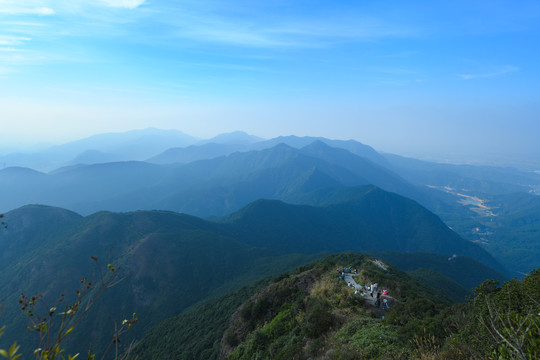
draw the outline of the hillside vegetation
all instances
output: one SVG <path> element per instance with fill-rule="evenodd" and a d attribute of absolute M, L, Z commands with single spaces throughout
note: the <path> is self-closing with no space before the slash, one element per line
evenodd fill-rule
<path fill-rule="evenodd" d="M 475 297 L 466 304 L 454 304 L 446 294 L 386 263 L 382 263 L 371 256 L 348 253 L 332 255 L 292 271 L 205 303 L 189 310 L 184 314 L 165 321 L 150 330 L 134 349 L 134 353 L 142 358 L 154 360 L 169 359 L 373 359 L 484 359 L 492 357 L 503 359 L 520 358 L 506 351 L 504 341 L 490 336 L 492 315 L 494 309 L 525 325 L 518 335 L 525 339 L 521 347 L 527 359 L 536 359 L 540 348 L 538 323 L 540 272 L 534 271 L 522 281 L 512 280 L 498 287 L 496 281 L 487 281 L 475 290 Z M 356 283 L 366 285 L 375 282 L 388 292 L 389 309 L 373 307 L 374 300 L 367 291 L 365 296 L 339 279 L 343 267 L 351 267 Z M 508 327 L 495 317 L 494 324 L 498 330 L 508 333 Z M 524 290 L 527 294 L 525 299 L 522 295 Z"/>
<path fill-rule="evenodd" d="M 521 282 L 513 280 L 498 288 L 496 281 L 488 281 L 476 289 L 474 299 L 467 304 L 449 306 L 447 302 L 428 286 L 417 281 L 392 266 L 383 269 L 375 264 L 372 258 L 354 255 L 335 255 L 280 277 L 272 284 L 257 293 L 234 313 L 221 341 L 220 358 L 227 359 L 420 359 L 483 359 L 493 357 L 503 359 L 537 359 L 540 354 L 540 272 L 535 270 Z M 375 281 L 391 295 L 389 310 L 371 306 L 369 294 L 363 297 L 343 281 L 337 279 L 336 267 L 342 267 L 343 263 L 357 269 L 356 282 L 365 284 Z"/>
<path fill-rule="evenodd" d="M 145 331 L 163 320 L 180 314 L 200 302 L 236 289 L 270 275 L 275 275 L 318 258 L 325 252 L 380 250 L 407 251 L 431 251 L 447 254 L 470 254 L 487 263 L 500 267 L 485 251 L 456 235 L 435 216 L 414 202 L 372 187 L 354 189 L 356 196 L 347 201 L 318 206 L 291 205 L 275 201 L 258 201 L 222 221 L 214 222 L 187 215 L 164 211 L 140 211 L 128 213 L 101 212 L 85 217 L 61 209 L 39 206 L 28 206 L 6 214 L 5 219 L 11 226 L 0 233 L 0 258 L 6 258 L 6 266 L 0 274 L 0 300 L 7 308 L 2 320 L 10 330 L 6 335 L 19 338 L 25 348 L 29 349 L 32 341 L 24 338 L 26 323 L 24 317 L 15 311 L 20 294 L 43 294 L 47 303 L 54 303 L 57 296 L 73 288 L 80 278 L 94 273 L 90 256 L 97 256 L 104 264 L 113 263 L 127 278 L 109 291 L 109 295 L 94 308 L 80 330 L 74 331 L 67 345 L 72 349 L 90 340 L 96 350 L 107 344 L 112 319 L 129 317 L 136 312 L 141 320 L 130 334 L 136 338 L 142 337 Z M 454 291 L 454 296 L 459 297 L 464 292 Z"/>

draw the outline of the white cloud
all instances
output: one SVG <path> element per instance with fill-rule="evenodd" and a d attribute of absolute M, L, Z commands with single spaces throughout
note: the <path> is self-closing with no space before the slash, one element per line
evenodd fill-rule
<path fill-rule="evenodd" d="M 28 7 L 30 8 L 20 7 L 4 6 L 0 8 L 0 14 L 15 15 L 54 15 L 55 11 L 51 8 L 47 7 Z"/>
<path fill-rule="evenodd" d="M 10 47 L 0 47 L 0 52 L 9 52 L 7 53 L 16 52 L 25 52 L 26 50 Z M 0 45 L 2 45 L 1 42 Z"/>
<path fill-rule="evenodd" d="M 99 0 L 105 5 L 111 7 L 134 9 L 138 7 L 143 4 L 146 0 Z"/>
<path fill-rule="evenodd" d="M 56 12 L 52 9 L 47 7 L 40 7 L 42 8 L 37 8 L 33 9 L 33 13 L 41 15 L 54 15 L 55 13 Z"/>
<path fill-rule="evenodd" d="M 484 73 L 466 74 L 459 74 L 458 76 L 465 80 L 475 79 L 480 78 L 487 78 L 494 77 L 502 75 L 509 73 L 518 71 L 519 69 L 518 67 L 512 66 L 507 65 L 494 70 L 494 71 Z"/>
<path fill-rule="evenodd" d="M 27 37 L 13 36 L 0 35 L 0 45 L 7 46 L 19 45 L 24 43 L 25 41 L 29 41 L 32 39 Z"/>
<path fill-rule="evenodd" d="M 181 37 L 199 41 L 211 42 L 251 47 L 318 47 L 331 45 L 336 42 L 349 41 L 369 41 L 376 39 L 388 37 L 409 36 L 415 31 L 394 27 L 372 20 L 364 20 L 364 26 L 359 26 L 349 19 L 344 19 L 338 24 L 332 23 L 319 19 L 294 24 L 286 23 L 271 23 L 263 21 L 240 21 L 223 16 L 205 13 L 201 14 L 180 14 L 176 13 L 171 25 L 177 28 L 174 35 Z"/>

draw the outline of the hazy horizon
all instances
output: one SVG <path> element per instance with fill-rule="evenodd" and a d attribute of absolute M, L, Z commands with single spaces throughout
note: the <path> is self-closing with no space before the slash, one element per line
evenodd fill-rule
<path fill-rule="evenodd" d="M 437 160 L 487 162 L 503 157 L 535 159 L 540 153 L 540 87 L 540 43 L 540 5 L 534 1 L 507 2 L 493 1 L 355 3 L 344 1 L 325 2 L 300 0 L 251 2 L 239 0 L 223 3 L 217 1 L 83 0 L 72 4 L 56 0 L 0 1 L 0 149 L 62 143 L 98 134 L 150 127 L 179 130 L 202 139 L 239 129 L 264 138 L 289 135 L 355 139 L 380 151 Z"/>
<path fill-rule="evenodd" d="M 334 140 L 353 140 L 372 147 L 377 151 L 383 154 L 392 154 L 424 160 L 442 163 L 478 165 L 509 166 L 540 172 L 540 159 L 534 154 L 523 154 L 483 153 L 478 153 L 473 155 L 459 152 L 437 153 L 432 152 L 424 153 L 419 153 L 403 151 L 388 151 L 376 147 L 371 144 L 350 138 L 328 138 Z M 5 146 L 0 147 L 0 156 L 2 156 L 19 153 L 34 154 L 59 146 L 87 139 L 96 136 L 107 134 L 120 134 L 135 131 L 143 131 L 151 129 L 162 131 L 179 131 L 187 135 L 197 137 L 178 129 L 159 129 L 153 127 L 142 129 L 132 129 L 125 131 L 93 134 L 82 138 L 76 138 L 63 141 L 44 143 L 31 143 L 9 148 Z M 237 132 L 242 132 L 252 136 L 258 137 L 262 140 L 269 140 L 270 138 L 244 132 L 243 130 L 237 130 L 230 132 L 216 134 L 210 137 L 198 137 L 202 142 L 212 139 L 217 136 Z M 281 136 L 296 136 L 301 137 L 296 134 L 282 134 Z M 312 137 L 326 137 L 321 135 Z"/>

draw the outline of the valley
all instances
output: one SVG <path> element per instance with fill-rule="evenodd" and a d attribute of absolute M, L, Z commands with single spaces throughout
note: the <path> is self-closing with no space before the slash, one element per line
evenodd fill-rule
<path fill-rule="evenodd" d="M 64 344 L 69 351 L 81 351 L 76 345 L 90 341 L 98 352 L 107 345 L 109 324 L 103 317 L 128 319 L 135 312 L 139 320 L 128 336 L 141 341 L 137 350 L 145 358 L 165 359 L 168 352 L 177 353 L 166 344 L 159 344 L 160 333 L 177 322 L 196 321 L 189 329 L 202 334 L 206 326 L 213 326 L 219 338 L 205 334 L 196 342 L 182 334 L 177 334 L 184 347 L 178 349 L 179 358 L 196 353 L 199 358 L 217 358 L 229 319 L 244 301 L 281 274 L 339 252 L 363 253 L 375 257 L 368 262 L 384 273 L 395 266 L 440 304 L 462 303 L 486 279 L 505 281 L 517 274 L 522 276 L 537 267 L 539 257 L 540 199 L 526 190 L 540 179 L 514 169 L 486 168 L 435 164 L 377 153 L 374 149 L 356 142 L 292 137 L 262 140 L 234 133 L 233 139 L 244 139 L 238 144 L 225 135 L 200 145 L 171 149 L 142 161 L 134 158 L 123 161 L 71 164 L 46 173 L 23 167 L 9 167 L 0 171 L 0 192 L 7 228 L 0 231 L 0 301 L 6 308 L 2 321 L 10 331 L 3 338 L 20 342 L 27 357 L 33 340 L 25 335 L 24 317 L 16 312 L 16 300 L 21 292 L 43 294 L 47 304 L 81 278 L 95 272 L 90 256 L 113 264 L 126 279 L 110 290 Z M 338 331 L 330 343 L 302 343 L 318 355 L 337 345 L 347 347 Z M 198 322 L 202 314 L 213 314 L 213 325 Z M 97 154 L 85 151 L 77 160 L 87 161 Z M 212 308 L 213 301 L 224 303 L 222 312 Z M 251 341 L 249 336 L 232 342 L 247 344 Z M 228 356 L 236 357 L 240 350 L 227 350 Z M 151 356 L 144 352 L 168 348 Z M 353 317 L 352 326 L 366 319 Z"/>
<path fill-rule="evenodd" d="M 438 164 L 387 154 L 380 154 L 372 148 L 358 142 L 291 136 L 265 140 L 239 132 L 225 134 L 203 141 L 178 132 L 151 130 L 120 134 L 108 134 L 68 144 L 34 156 L 38 159 L 49 158 L 51 163 L 68 165 L 49 172 L 40 172 L 29 168 L 8 167 L 0 171 L 0 210 L 4 212 L 28 204 L 43 204 L 65 208 L 87 216 L 100 210 L 121 211 L 163 209 L 208 218 L 225 216 L 259 199 L 277 199 L 293 204 L 317 205 L 325 203 L 325 196 L 348 196 L 346 188 L 371 184 L 414 200 L 436 214 L 460 235 L 483 246 L 517 275 L 537 267 L 540 223 L 524 213 L 537 214 L 540 210 L 540 201 L 529 190 L 540 185 L 540 175 L 515 169 L 489 166 Z M 125 161 L 103 162 L 103 158 L 90 158 L 86 149 L 98 149 Z M 132 157 L 127 157 L 126 149 L 131 149 L 137 141 L 143 141 Z M 508 234 L 517 230 L 516 240 L 511 242 Z M 161 150 L 175 143 L 186 145 Z M 511 245 L 512 251 L 499 251 Z M 523 224 L 518 218 L 531 219 Z M 64 160 L 55 157 L 61 151 Z"/>
<path fill-rule="evenodd" d="M 457 190 L 447 186 L 441 187 L 426 185 L 431 188 L 440 190 L 453 195 L 458 199 L 457 202 L 462 205 L 469 208 L 473 211 L 478 215 L 484 217 L 492 217 L 496 216 L 492 208 L 488 207 L 487 200 L 476 197 L 478 196 L 468 195 L 461 193 Z"/>
<path fill-rule="evenodd" d="M 540 360 L 540 1 L 417 1 L 75 0 L 0 0 L 0 360 Z"/>

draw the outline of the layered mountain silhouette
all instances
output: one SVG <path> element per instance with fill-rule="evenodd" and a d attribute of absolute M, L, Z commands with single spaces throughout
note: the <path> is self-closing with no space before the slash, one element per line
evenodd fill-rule
<path fill-rule="evenodd" d="M 47 174 L 9 168 L 0 171 L 0 192 L 3 199 L 4 210 L 30 203 L 38 203 L 63 207 L 85 214 L 101 210 L 126 211 L 137 209 L 162 209 L 189 213 L 200 216 L 220 216 L 239 209 L 252 201 L 262 198 L 293 200 L 308 192 L 324 188 L 376 184 L 385 189 L 421 199 L 422 195 L 411 185 L 394 173 L 370 161 L 348 152 L 330 147 L 321 142 L 316 142 L 299 150 L 282 144 L 260 151 L 239 152 L 213 159 L 196 161 L 183 165 L 168 166 L 139 162 L 120 162 L 70 167 L 63 168 Z M 26 194 L 22 199 L 18 194 Z"/>
<path fill-rule="evenodd" d="M 51 171 L 60 167 L 80 164 L 92 164 L 107 161 L 136 161 L 143 160 L 160 153 L 172 147 L 187 146 L 197 143 L 200 139 L 186 134 L 177 130 L 163 130 L 152 128 L 138 130 L 133 130 L 121 133 L 111 133 L 99 134 L 67 143 L 46 148 L 40 151 L 12 153 L 0 156 L 0 164 L 9 167 L 19 166 L 33 168 L 40 171 Z"/>
<path fill-rule="evenodd" d="M 0 157 L 0 162 L 5 168 L 0 171 L 0 213 L 28 204 L 42 204 L 61 207 L 86 215 L 102 210 L 123 211 L 161 209 L 207 217 L 225 216 L 259 199 L 273 199 L 299 204 L 318 205 L 320 199 L 340 191 L 343 197 L 348 196 L 346 188 L 371 184 L 414 200 L 434 212 L 463 237 L 481 244 L 516 273 L 525 273 L 537 265 L 540 225 L 532 217 L 540 211 L 540 206 L 534 201 L 540 191 L 540 176 L 536 173 L 498 167 L 440 164 L 379 153 L 369 146 L 354 141 L 333 140 L 320 137 L 285 136 L 266 140 L 241 132 L 218 135 L 211 139 L 202 140 L 177 131 L 148 129 L 116 134 L 103 134 L 31 154 L 14 154 Z M 14 164 L 22 164 L 38 169 L 48 169 L 46 173 L 22 167 L 9 167 Z"/>

